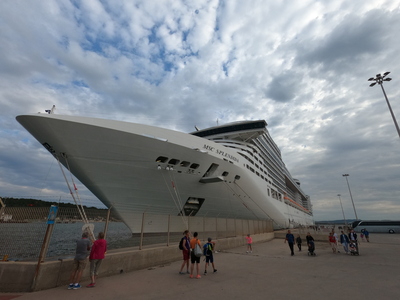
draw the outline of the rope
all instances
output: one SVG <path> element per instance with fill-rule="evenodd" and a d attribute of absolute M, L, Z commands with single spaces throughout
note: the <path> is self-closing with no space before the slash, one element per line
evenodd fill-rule
<path fill-rule="evenodd" d="M 163 173 L 162 172 L 162 176 L 169 192 L 174 202 L 174 203 L 178 209 L 178 210 L 183 208 L 183 205 L 181 199 L 179 195 L 176 187 L 172 176 L 170 172 L 170 177 L 171 183 L 176 196 L 176 200 L 175 198 L 169 187 L 169 185 Z M 187 219 L 181 211 L 181 217 L 184 224 L 185 224 L 187 229 L 188 229 L 188 221 Z"/>
<path fill-rule="evenodd" d="M 72 184 L 73 184 L 75 193 L 77 197 L 79 202 L 80 208 L 82 211 L 83 217 L 84 215 L 85 221 L 86 223 L 90 223 L 89 222 L 84 209 L 80 198 L 78 192 L 78 190 L 74 181 L 67 158 L 66 154 L 65 156 L 64 154 L 64 158 L 66 162 L 68 170 L 69 170 L 70 175 Z"/>
<path fill-rule="evenodd" d="M 61 171 L 67 184 L 68 188 L 77 208 L 82 220 L 85 224 L 89 224 L 89 222 L 86 215 L 82 205 L 81 203 L 81 208 L 79 205 L 73 193 L 69 182 L 63 168 L 62 169 L 62 164 L 61 164 L 58 156 L 56 156 L 57 161 L 59 165 Z M 89 232 L 92 239 L 93 240 L 95 240 L 95 237 L 93 232 L 91 228 L 89 226 Z M 64 156 L 64 158 L 69 168 L 68 162 L 66 156 Z M 73 183 L 75 188 L 76 190 L 77 191 L 75 183 Z M 70 174 L 72 174 L 70 170 L 69 169 Z M 81 202 L 80 200 L 79 198 L 79 202 Z M 72 181 L 73 182 L 73 178 Z"/>

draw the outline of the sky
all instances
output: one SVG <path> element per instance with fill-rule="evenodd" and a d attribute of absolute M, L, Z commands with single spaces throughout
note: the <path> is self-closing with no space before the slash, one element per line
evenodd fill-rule
<path fill-rule="evenodd" d="M 15 119 L 17 115 L 41 112 L 56 106 L 54 113 L 120 120 L 151 125 L 186 132 L 235 121 L 265 119 L 272 137 L 281 150 L 283 159 L 292 176 L 300 180 L 303 191 L 310 196 L 316 221 L 342 219 L 341 201 L 346 219 L 355 219 L 350 190 L 359 219 L 400 219 L 400 140 L 380 86 L 369 87 L 368 78 L 390 70 L 391 81 L 383 84 L 395 116 L 400 117 L 400 1 L 345 0 L 327 1 L 283 1 L 153 0 L 133 1 L 91 0 L 81 1 L 1 0 L 0 9 L 0 197 L 37 198 L 49 201 L 72 202 L 71 197 L 57 162 Z M 83 186 L 77 183 L 83 204 L 101 207 L 101 203 Z"/>

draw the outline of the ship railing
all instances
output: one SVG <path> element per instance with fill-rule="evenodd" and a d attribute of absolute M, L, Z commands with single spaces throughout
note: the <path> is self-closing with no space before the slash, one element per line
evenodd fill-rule
<path fill-rule="evenodd" d="M 300 209 L 309 214 L 311 214 L 311 212 L 307 209 L 298 203 L 286 196 L 285 197 L 284 195 L 285 203 Z"/>

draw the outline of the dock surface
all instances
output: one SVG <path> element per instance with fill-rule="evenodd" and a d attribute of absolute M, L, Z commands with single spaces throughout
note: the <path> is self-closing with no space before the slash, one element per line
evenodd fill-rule
<path fill-rule="evenodd" d="M 84 278 L 81 283 L 82 289 L 68 290 L 66 286 L 32 293 L 0 293 L 0 300 L 73 299 L 193 299 L 301 299 L 353 299 L 400 299 L 400 258 L 400 234 L 371 234 L 369 243 L 361 241 L 359 246 L 360 256 L 345 255 L 339 243 L 341 253 L 333 254 L 328 242 L 316 242 L 316 257 L 308 256 L 305 241 L 303 241 L 303 249 L 300 253 L 296 248 L 295 255 L 291 257 L 288 245 L 281 238 L 276 238 L 272 241 L 254 244 L 252 253 L 247 254 L 244 246 L 213 254 L 217 271 L 213 274 L 209 266 L 207 276 L 203 275 L 205 261 L 201 260 L 201 279 L 190 279 L 188 274 L 182 275 L 178 273 L 182 262 L 180 261 L 143 270 L 108 277 L 98 278 L 96 288 L 86 288 L 90 278 Z"/>

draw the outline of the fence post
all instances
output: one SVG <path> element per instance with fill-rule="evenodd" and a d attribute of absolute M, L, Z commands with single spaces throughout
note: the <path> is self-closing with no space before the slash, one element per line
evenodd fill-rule
<path fill-rule="evenodd" d="M 217 217 L 215 218 L 216 222 L 215 229 L 216 233 L 216 237 L 218 240 L 218 232 L 219 234 L 218 229 L 218 218 Z"/>
<path fill-rule="evenodd" d="M 202 217 L 203 221 L 203 235 L 205 235 L 205 217 L 204 216 Z"/>
<path fill-rule="evenodd" d="M 171 215 L 169 213 L 168 218 L 168 224 L 167 229 L 168 227 L 167 240 L 167 246 L 169 246 L 170 242 L 170 219 Z"/>
<path fill-rule="evenodd" d="M 54 225 L 58 209 L 58 207 L 54 205 L 51 205 L 47 221 L 47 227 L 44 239 L 42 244 L 41 251 L 39 255 L 38 261 L 35 272 L 31 287 L 31 291 L 34 291 L 36 287 L 36 284 L 39 273 L 40 267 L 42 262 L 44 262 L 45 258 L 48 248 L 50 240 L 51 235 L 54 228 Z"/>
<path fill-rule="evenodd" d="M 110 216 L 112 206 L 108 209 L 107 214 L 106 221 L 104 229 L 104 238 L 105 240 L 107 235 L 108 229 L 108 228 Z"/>
<path fill-rule="evenodd" d="M 142 250 L 143 243 L 144 229 L 144 225 L 145 213 L 142 214 L 142 219 L 141 232 L 140 239 L 139 250 Z"/>

